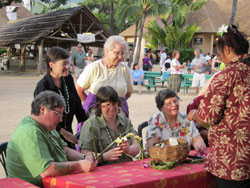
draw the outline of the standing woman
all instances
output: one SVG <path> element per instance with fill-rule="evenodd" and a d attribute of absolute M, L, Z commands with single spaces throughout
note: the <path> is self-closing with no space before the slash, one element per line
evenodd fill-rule
<path fill-rule="evenodd" d="M 180 52 L 175 50 L 172 54 L 172 58 L 173 58 L 171 62 L 171 72 L 169 82 L 169 88 L 173 90 L 177 95 L 180 90 L 181 82 L 182 79 L 183 69 L 185 67 L 186 63 L 184 63 L 181 65 L 178 59 L 179 59 L 180 55 Z"/>
<path fill-rule="evenodd" d="M 57 125 L 56 129 L 64 140 L 65 140 L 70 148 L 75 148 L 74 144 L 77 144 L 77 139 L 74 137 L 72 129 L 72 123 L 74 115 L 76 116 L 78 122 L 84 122 L 87 118 L 82 107 L 80 99 L 76 91 L 74 82 L 72 77 L 69 73 L 69 53 L 61 47 L 52 47 L 47 54 L 46 60 L 48 73 L 38 82 L 34 92 L 34 96 L 38 95 L 41 91 L 49 90 L 53 91 L 59 94 L 64 98 L 65 102 L 65 106 L 63 116 L 63 121 Z"/>
<path fill-rule="evenodd" d="M 197 121 L 200 124 L 208 123 L 210 126 L 208 134 L 208 140 L 211 150 L 205 161 L 205 168 L 216 177 L 217 188 L 226 188 L 250 188 L 250 109 L 250 57 L 248 53 L 249 45 L 248 41 L 245 39 L 242 33 L 238 31 L 238 27 L 234 25 L 229 27 L 225 25 L 219 31 L 220 36 L 217 45 L 217 53 L 221 61 L 225 62 L 226 66 L 220 73 L 216 74 L 212 80 L 204 97 L 199 106 L 198 111 L 192 110 L 189 114 L 189 119 Z"/>
<path fill-rule="evenodd" d="M 150 53 L 146 52 L 148 53 L 145 53 L 145 57 L 142 59 L 143 63 L 143 70 L 146 71 L 152 71 L 153 64 L 152 63 L 150 59 Z"/>
<path fill-rule="evenodd" d="M 104 45 L 104 51 L 105 53 L 102 59 L 95 61 L 85 68 L 83 72 L 80 76 L 76 83 L 76 89 L 83 103 L 83 107 L 87 116 L 91 111 L 96 102 L 96 94 L 100 87 L 105 86 L 112 86 L 118 94 L 122 103 L 121 107 L 121 111 L 125 113 L 128 118 L 129 114 L 127 100 L 131 95 L 133 91 L 132 78 L 129 67 L 121 62 L 123 60 L 124 56 L 128 51 L 128 44 L 123 37 L 119 36 L 110 36 L 106 41 Z M 82 124 L 78 124 L 77 128 L 77 132 L 80 132 Z M 89 90 L 88 95 L 86 94 L 86 90 Z"/>

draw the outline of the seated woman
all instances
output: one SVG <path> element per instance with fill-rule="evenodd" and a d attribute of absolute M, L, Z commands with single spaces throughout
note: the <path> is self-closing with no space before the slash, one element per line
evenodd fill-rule
<path fill-rule="evenodd" d="M 170 137 L 174 137 L 186 139 L 189 144 L 189 146 L 193 146 L 197 152 L 204 153 L 206 149 L 206 146 L 196 127 L 195 126 L 194 122 L 188 120 L 186 114 L 179 112 L 179 98 L 173 90 L 169 89 L 161 90 L 157 95 L 155 99 L 157 107 L 160 111 L 153 116 L 149 121 L 147 129 L 146 137 L 148 146 L 152 146 L 154 144 L 163 140 L 169 140 Z"/>
<path fill-rule="evenodd" d="M 96 147 L 97 152 L 100 153 L 112 142 L 119 136 L 126 131 L 136 134 L 136 131 L 134 130 L 130 120 L 125 116 L 119 113 L 118 109 L 121 104 L 120 98 L 115 90 L 110 86 L 106 86 L 99 89 L 96 96 L 95 115 L 91 116 L 84 124 L 81 131 L 79 143 L 79 147 L 81 148 L 81 152 L 88 155 L 92 155 L 92 152 L 94 152 Z M 104 165 L 118 163 L 133 160 L 123 153 L 126 153 L 132 156 L 136 156 L 139 152 L 139 145 L 137 141 L 128 139 L 127 141 L 123 141 L 118 147 L 116 143 L 109 150 L 102 155 L 101 159 L 98 159 L 98 165 Z M 93 139 L 93 135 L 96 137 Z"/>
<path fill-rule="evenodd" d="M 140 68 L 138 63 L 135 63 L 133 66 L 133 70 L 131 72 L 133 81 L 133 85 L 138 85 L 138 93 L 141 94 L 141 86 L 143 83 L 144 73 L 142 69 Z"/>

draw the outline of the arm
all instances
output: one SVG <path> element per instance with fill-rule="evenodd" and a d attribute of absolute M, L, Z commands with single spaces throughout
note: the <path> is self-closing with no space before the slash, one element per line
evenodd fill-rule
<path fill-rule="evenodd" d="M 195 149 L 198 153 L 205 153 L 206 149 L 206 146 L 203 139 L 200 135 L 196 136 L 195 136 L 192 141 L 192 144 Z"/>
<path fill-rule="evenodd" d="M 61 135 L 68 141 L 74 144 L 78 144 L 78 141 L 74 135 L 70 132 L 61 127 L 59 131 L 58 131 L 60 135 Z"/>
<path fill-rule="evenodd" d="M 173 68 L 175 68 L 177 70 L 182 69 L 180 68 L 185 68 L 186 64 L 186 63 L 181 64 L 183 65 L 177 66 L 173 66 Z"/>
<path fill-rule="evenodd" d="M 139 145 L 137 141 L 133 140 L 131 145 L 129 145 L 127 141 L 122 142 L 120 145 L 121 149 L 122 147 L 123 152 L 130 154 L 128 155 L 136 156 L 139 152 L 140 150 Z"/>
<path fill-rule="evenodd" d="M 76 172 L 87 172 L 91 171 L 96 168 L 97 163 L 87 160 L 78 160 L 80 161 L 64 162 L 52 162 L 48 168 L 43 172 L 40 174 L 41 178 L 49 177 L 58 176 L 69 174 Z"/>
<path fill-rule="evenodd" d="M 86 100 L 87 96 L 86 92 L 85 94 L 85 89 L 80 87 L 77 83 L 75 84 L 76 90 L 82 102 L 84 102 Z"/>
<path fill-rule="evenodd" d="M 147 140 L 148 147 L 150 147 L 154 145 L 156 143 L 160 142 L 160 138 L 158 137 L 153 137 Z"/>
<path fill-rule="evenodd" d="M 125 94 L 126 99 L 129 99 L 131 96 L 131 92 L 127 92 L 126 96 Z"/>

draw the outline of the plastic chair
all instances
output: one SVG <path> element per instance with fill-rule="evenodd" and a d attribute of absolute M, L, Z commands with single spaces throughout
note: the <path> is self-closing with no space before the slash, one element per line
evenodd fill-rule
<path fill-rule="evenodd" d="M 8 142 L 3 142 L 5 143 L 1 143 L 0 146 L 0 161 L 5 171 L 6 176 L 7 178 L 8 173 L 7 175 L 6 164 L 5 160 L 6 158 L 6 153 Z"/>
<path fill-rule="evenodd" d="M 138 135 L 142 138 L 142 132 L 143 128 L 147 127 L 148 126 L 148 122 L 146 121 L 142 122 L 140 125 L 139 123 L 138 130 Z M 141 145 L 143 145 L 143 141 L 141 141 Z M 143 140 L 144 139 L 142 139 L 142 140 Z"/>

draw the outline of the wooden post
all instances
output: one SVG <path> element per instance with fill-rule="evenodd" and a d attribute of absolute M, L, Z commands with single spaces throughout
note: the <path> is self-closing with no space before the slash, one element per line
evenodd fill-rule
<path fill-rule="evenodd" d="M 26 48 L 26 44 L 21 44 L 21 55 L 20 66 L 19 70 L 21 71 L 25 71 L 25 56 Z"/>
<path fill-rule="evenodd" d="M 38 45 L 39 57 L 38 56 L 39 59 L 37 71 L 38 71 L 38 75 L 41 74 L 43 74 L 44 70 L 43 55 L 43 46 L 44 40 L 42 39 L 40 43 L 40 45 Z"/>
<path fill-rule="evenodd" d="M 9 71 L 10 67 L 11 53 L 11 48 L 10 45 L 7 49 L 7 68 Z"/>
<path fill-rule="evenodd" d="M 210 56 L 212 56 L 213 52 L 213 48 L 214 38 L 214 34 L 212 32 L 211 37 L 210 50 Z"/>
<path fill-rule="evenodd" d="M 82 14 L 80 14 L 80 17 L 79 30 L 80 35 L 82 32 Z"/>

